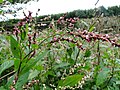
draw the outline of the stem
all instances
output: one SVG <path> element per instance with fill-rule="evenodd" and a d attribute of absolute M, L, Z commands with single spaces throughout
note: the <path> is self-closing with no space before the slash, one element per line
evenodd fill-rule
<path fill-rule="evenodd" d="M 97 53 L 98 51 L 98 66 L 100 63 L 100 41 L 98 40 Z"/>
<path fill-rule="evenodd" d="M 98 56 L 98 66 L 100 63 L 100 40 L 98 38 L 98 44 L 97 48 Z M 98 26 L 98 32 L 100 35 L 100 23 Z M 100 22 L 99 18 L 98 21 Z"/>
<path fill-rule="evenodd" d="M 99 0 L 97 0 L 97 3 L 96 1 L 95 6 L 98 4 Z"/>
<path fill-rule="evenodd" d="M 29 52 L 23 59 L 23 60 L 27 58 L 34 50 L 33 50 Z M 22 70 L 25 66 L 21 68 Z M 26 64 L 28 62 L 27 60 Z"/>
<path fill-rule="evenodd" d="M 23 59 L 23 60 L 27 58 L 34 50 L 33 50 L 29 52 Z"/>
<path fill-rule="evenodd" d="M 16 72 L 14 71 L 11 72 L 1 77 L 0 80 Z"/>
<path fill-rule="evenodd" d="M 19 76 L 21 66 L 22 62 L 22 50 L 21 52 L 22 48 L 20 51 L 20 63 L 18 69 L 17 76 Z M 20 45 L 21 47 L 21 44 Z"/>
<path fill-rule="evenodd" d="M 17 76 L 19 76 L 21 64 L 22 64 L 21 59 L 20 61 L 19 68 L 18 69 Z"/>

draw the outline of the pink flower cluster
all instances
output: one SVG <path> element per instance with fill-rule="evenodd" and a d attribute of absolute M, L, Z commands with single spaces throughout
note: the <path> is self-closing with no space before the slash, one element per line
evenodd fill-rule
<path fill-rule="evenodd" d="M 91 42 L 92 40 L 96 41 L 94 40 L 100 40 L 105 41 L 110 43 L 114 46 L 116 47 L 120 47 L 120 44 L 117 44 L 117 41 L 115 37 L 115 39 L 111 39 L 111 37 L 107 34 L 97 34 L 93 32 L 88 32 L 87 30 L 81 31 L 80 30 L 77 32 L 67 32 L 71 35 L 75 35 L 73 36 L 82 37 L 80 38 L 87 40 L 85 41 Z"/>
<path fill-rule="evenodd" d="M 116 47 L 120 47 L 120 44 L 117 44 L 117 40 L 115 39 L 111 39 L 111 37 L 107 34 L 97 34 L 93 32 L 88 32 L 87 30 L 81 31 L 80 30 L 76 32 L 66 32 L 69 34 L 75 37 L 79 37 L 87 41 L 88 42 L 90 42 L 94 40 L 94 41 L 99 40 L 105 41 L 110 43 L 114 46 Z M 82 50 L 86 50 L 82 47 L 82 43 L 80 44 L 79 45 L 78 41 L 76 41 L 71 38 L 57 37 L 59 38 L 55 37 L 54 37 L 52 41 L 49 43 L 53 43 L 61 41 L 65 41 L 73 43 L 79 48 Z"/>
<path fill-rule="evenodd" d="M 32 44 L 35 45 L 36 43 L 36 32 L 32 34 L 28 34 L 28 43 L 29 41 L 28 46 L 30 50 Z M 30 57 L 27 59 L 29 60 L 33 57 L 35 56 L 36 52 L 35 48 L 31 53 Z"/>
<path fill-rule="evenodd" d="M 36 33 L 32 34 L 34 35 L 28 34 L 28 36 L 29 46 L 32 44 L 36 44 Z"/>
<path fill-rule="evenodd" d="M 18 23 L 14 28 L 13 30 L 13 34 L 17 36 L 18 36 L 18 34 L 22 31 L 20 30 L 22 26 L 23 26 L 27 23 L 31 22 L 32 20 L 32 12 L 29 11 L 28 17 L 23 11 L 25 18 L 23 19 L 19 22 Z"/>
<path fill-rule="evenodd" d="M 65 14 L 57 20 L 57 26 L 62 26 L 66 27 L 67 26 L 69 28 L 74 28 L 74 24 L 76 24 L 76 22 L 80 19 L 75 17 L 73 18 L 68 18 L 70 19 L 66 18 L 66 14 Z"/>

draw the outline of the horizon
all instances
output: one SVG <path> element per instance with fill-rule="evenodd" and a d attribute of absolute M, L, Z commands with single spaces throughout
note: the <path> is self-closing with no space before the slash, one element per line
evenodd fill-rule
<path fill-rule="evenodd" d="M 35 16 L 38 9 L 40 9 L 40 12 L 38 14 L 39 16 L 46 15 L 56 14 L 70 12 L 76 10 L 85 10 L 97 8 L 101 6 L 104 6 L 106 8 L 113 6 L 119 6 L 120 4 L 120 0 L 99 0 L 99 1 L 96 6 L 95 4 L 97 1 L 98 0 L 93 0 L 90 2 L 88 2 L 88 0 L 81 1 L 79 0 L 64 0 L 66 1 L 62 0 L 57 1 L 55 0 L 39 0 L 38 2 L 36 1 L 31 1 L 26 4 L 19 4 L 19 3 L 15 5 L 11 5 L 7 7 L 9 8 L 4 8 L 4 10 L 10 9 L 14 11 L 15 11 L 15 8 L 23 7 L 23 9 L 22 9 L 18 11 L 17 10 L 16 17 L 13 16 L 13 14 L 5 14 L 5 16 L 0 16 L 0 18 L 2 18 L 9 20 L 10 19 L 17 19 L 17 18 L 19 19 L 24 17 L 23 12 L 24 11 L 27 15 L 29 10 L 30 11 L 34 13 L 32 15 L 33 17 Z M 0 20 L 1 22 L 1 19 Z"/>

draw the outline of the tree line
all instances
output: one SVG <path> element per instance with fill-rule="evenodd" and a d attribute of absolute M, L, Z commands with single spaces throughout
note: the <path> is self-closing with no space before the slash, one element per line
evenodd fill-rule
<path fill-rule="evenodd" d="M 83 18 L 92 18 L 96 16 L 100 16 L 103 15 L 104 17 L 107 16 L 119 16 L 120 14 L 120 5 L 118 6 L 114 6 L 106 8 L 103 6 L 101 6 L 97 8 L 85 10 L 82 10 L 78 9 L 80 10 L 75 10 L 71 12 L 67 12 L 66 14 L 66 18 L 72 18 L 76 17 Z M 60 19 L 58 18 L 64 14 L 65 13 L 61 13 L 57 14 L 47 15 L 39 16 L 39 19 L 46 18 L 44 17 L 50 16 L 52 17 L 50 18 L 55 20 Z"/>
<path fill-rule="evenodd" d="M 101 6 L 97 8 L 86 10 L 75 10 L 71 12 L 67 12 L 66 14 L 66 18 L 72 18 L 76 17 L 81 18 L 92 18 L 97 16 L 101 16 L 101 15 L 105 17 L 108 16 L 120 16 L 120 4 L 119 6 L 115 6 L 109 7 L 107 9 L 103 6 Z M 57 20 L 66 13 L 58 13 L 60 14 L 45 15 L 40 16 L 36 18 L 37 20 L 37 22 L 41 22 L 48 21 L 47 23 L 51 23 L 49 22 L 53 20 L 51 19 Z M 3 26 L 8 28 L 9 30 L 11 27 L 12 26 L 17 22 L 20 20 L 16 19 L 13 19 L 11 20 L 3 22 L 0 22 L 0 27 L 4 27 Z"/>

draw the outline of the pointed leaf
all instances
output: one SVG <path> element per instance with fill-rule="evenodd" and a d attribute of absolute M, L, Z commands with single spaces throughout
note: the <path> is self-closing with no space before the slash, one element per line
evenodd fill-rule
<path fill-rule="evenodd" d="M 43 70 L 45 68 L 41 65 L 36 65 L 34 68 L 39 71 Z"/>
<path fill-rule="evenodd" d="M 15 71 L 17 71 L 19 67 L 20 63 L 20 60 L 16 59 L 15 61 L 14 59 L 14 65 Z"/>
<path fill-rule="evenodd" d="M 73 52 L 72 48 L 69 48 L 68 50 L 67 48 L 67 52 L 70 57 L 71 57 L 71 56 Z"/>
<path fill-rule="evenodd" d="M 10 40 L 11 50 L 14 56 L 14 57 L 19 58 L 20 58 L 20 48 L 18 43 L 14 37 L 12 36 L 11 35 Z"/>
<path fill-rule="evenodd" d="M 28 80 L 31 80 L 37 76 L 40 72 L 41 71 L 33 70 L 35 71 L 32 70 L 29 75 Z"/>
<path fill-rule="evenodd" d="M 70 64 L 73 65 L 75 62 L 76 61 L 71 58 L 69 58 L 67 59 Z"/>
<path fill-rule="evenodd" d="M 24 73 L 28 71 L 34 66 L 35 66 L 35 64 L 45 56 L 48 52 L 49 51 L 45 51 L 39 55 L 36 59 L 32 59 L 29 61 L 28 62 L 22 70 L 21 74 L 22 73 Z"/>
<path fill-rule="evenodd" d="M 21 89 L 23 85 L 27 82 L 29 74 L 29 72 L 26 72 L 26 73 L 22 75 L 19 77 L 17 82 L 15 86 L 17 90 L 23 90 Z"/>
<path fill-rule="evenodd" d="M 96 84 L 98 86 L 103 84 L 107 78 L 109 74 L 110 70 L 111 69 L 106 68 L 102 68 L 104 69 L 99 73 L 97 77 Z"/>
<path fill-rule="evenodd" d="M 88 48 L 85 53 L 85 56 L 83 57 L 90 57 L 91 53 L 91 52 Z"/>
<path fill-rule="evenodd" d="M 25 29 L 22 33 L 21 31 L 21 40 L 24 41 L 26 37 L 26 32 Z"/>
<path fill-rule="evenodd" d="M 89 28 L 89 32 L 92 32 L 94 29 L 94 25 L 93 25 Z"/>
<path fill-rule="evenodd" d="M 15 80 L 15 74 L 11 76 L 10 76 L 5 86 L 6 89 L 9 90 L 11 88 L 9 88 L 13 83 L 14 78 Z M 1 90 L 1 89 L 0 88 L 0 90 Z"/>
<path fill-rule="evenodd" d="M 54 72 L 49 70 L 50 71 L 48 71 L 43 75 L 47 77 L 49 76 L 47 75 L 54 76 L 52 77 L 56 76 Z"/>
<path fill-rule="evenodd" d="M 58 88 L 60 85 L 61 87 L 68 86 L 73 86 L 79 82 L 80 81 L 81 81 L 84 75 L 73 75 L 66 77 L 65 80 L 60 80 L 58 84 Z"/>
<path fill-rule="evenodd" d="M 14 65 L 14 61 L 12 60 L 11 60 L 4 62 L 0 67 L 0 74 L 5 70 L 9 68 Z"/>

